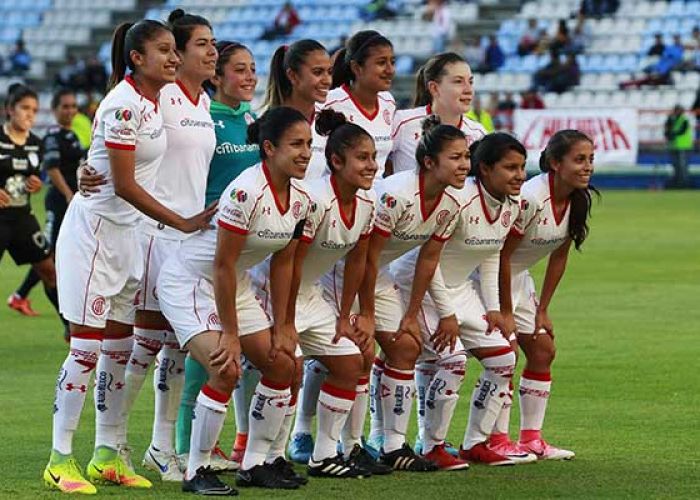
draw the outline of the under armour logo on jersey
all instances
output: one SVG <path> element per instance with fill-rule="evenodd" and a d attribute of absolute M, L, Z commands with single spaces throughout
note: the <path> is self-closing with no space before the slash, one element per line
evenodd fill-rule
<path fill-rule="evenodd" d="M 480 220 L 480 217 L 478 216 L 470 216 L 469 219 L 469 223 L 472 224 L 479 224 Z"/>
<path fill-rule="evenodd" d="M 180 97 L 174 98 L 176 97 L 172 97 L 170 98 L 171 102 L 171 105 L 175 105 L 176 103 L 182 105 L 182 101 Z"/>
<path fill-rule="evenodd" d="M 213 121 L 215 127 L 225 128 L 225 125 L 223 120 Z"/>
<path fill-rule="evenodd" d="M 548 223 L 548 218 L 546 217 L 540 217 L 538 220 L 538 224 L 543 225 L 547 225 Z"/>
<path fill-rule="evenodd" d="M 336 228 L 337 222 L 336 218 L 335 220 L 334 218 L 331 222 L 331 226 L 332 228 Z"/>
<path fill-rule="evenodd" d="M 271 207 L 267 206 L 265 207 L 263 207 L 262 212 L 265 216 L 266 215 L 270 216 L 271 214 Z"/>
<path fill-rule="evenodd" d="M 354 117 L 353 115 L 349 115 L 348 120 L 350 122 L 354 122 Z"/>
<path fill-rule="evenodd" d="M 417 140 L 421 139 L 420 138 L 420 133 L 416 132 L 414 135 L 414 139 Z"/>

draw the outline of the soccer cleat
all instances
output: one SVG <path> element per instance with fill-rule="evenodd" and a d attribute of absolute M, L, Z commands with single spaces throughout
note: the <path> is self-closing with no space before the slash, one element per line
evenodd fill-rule
<path fill-rule="evenodd" d="M 179 482 L 183 480 L 183 474 L 180 470 L 176 457 L 173 453 L 169 453 L 161 451 L 151 445 L 145 453 L 142 464 L 144 468 L 158 473 L 162 481 L 169 482 Z"/>
<path fill-rule="evenodd" d="M 314 442 L 311 434 L 301 433 L 297 433 L 293 435 L 288 447 L 288 455 L 292 461 L 302 464 L 308 464 L 314 447 Z"/>
<path fill-rule="evenodd" d="M 393 468 L 384 464 L 377 462 L 367 450 L 358 444 L 355 444 L 348 457 L 348 460 L 354 462 L 358 467 L 367 471 L 374 475 L 386 475 L 393 472 Z"/>
<path fill-rule="evenodd" d="M 245 454 L 245 450 L 247 443 L 247 437 L 248 437 L 246 433 L 237 433 L 235 441 L 233 447 L 230 459 L 235 462 L 241 464 L 243 460 Z"/>
<path fill-rule="evenodd" d="M 549 444 L 544 439 L 537 439 L 525 442 L 519 442 L 518 445 L 523 448 L 523 449 L 532 453 L 540 460 L 572 460 L 575 456 L 575 452 L 568 450 L 560 449 Z"/>
<path fill-rule="evenodd" d="M 437 465 L 431 461 L 417 455 L 414 452 L 405 442 L 402 447 L 389 453 L 382 452 L 380 459 L 380 463 L 391 467 L 396 470 L 403 470 L 411 472 L 430 472 L 438 470 Z"/>
<path fill-rule="evenodd" d="M 280 476 L 287 480 L 295 482 L 300 485 L 304 485 L 308 483 L 308 479 L 295 471 L 292 463 L 286 460 L 282 457 L 278 457 L 270 464 L 273 469 L 277 471 Z"/>
<path fill-rule="evenodd" d="M 502 441 L 493 442 L 489 442 L 488 448 L 500 455 L 504 456 L 512 461 L 516 464 L 520 464 L 533 463 L 537 461 L 537 456 L 533 453 L 531 453 L 519 445 L 507 439 Z"/>
<path fill-rule="evenodd" d="M 351 460 L 346 461 L 340 453 L 333 457 L 329 457 L 320 461 L 315 461 L 312 456 L 309 462 L 308 467 L 308 472 L 309 476 L 317 477 L 338 478 L 359 478 L 368 477 L 372 474 L 359 467 Z"/>
<path fill-rule="evenodd" d="M 90 494 L 96 494 L 97 490 L 94 485 L 85 479 L 81 472 L 78 464 L 72 456 L 62 456 L 53 450 L 51 456 L 49 463 L 44 470 L 43 477 L 45 484 L 50 488 L 59 490 L 65 493 Z"/>
<path fill-rule="evenodd" d="M 93 457 L 87 467 L 87 475 L 89 480 L 94 483 L 103 484 L 116 484 L 134 488 L 151 488 L 152 484 L 148 479 L 135 473 L 133 469 L 122 454 L 103 446 L 96 448 Z"/>
<path fill-rule="evenodd" d="M 379 460 L 383 446 L 384 440 L 383 436 L 380 436 L 366 440 L 362 437 L 363 443 L 363 447 L 375 460 Z"/>
<path fill-rule="evenodd" d="M 445 441 L 445 451 L 454 457 L 459 458 L 459 450 L 450 443 Z M 423 441 L 418 438 L 414 444 L 414 452 L 418 455 L 423 455 Z"/>
<path fill-rule="evenodd" d="M 18 294 L 14 293 L 7 299 L 7 306 L 25 316 L 34 317 L 40 315 L 32 309 L 30 299 L 20 297 Z"/>
<path fill-rule="evenodd" d="M 493 451 L 487 447 L 486 443 L 480 443 L 467 450 L 460 448 L 459 457 L 460 458 L 471 463 L 480 463 L 491 466 L 502 466 L 515 465 L 515 462 L 504 456 Z"/>
<path fill-rule="evenodd" d="M 464 470 L 469 468 L 469 463 L 462 459 L 453 456 L 447 452 L 445 444 L 435 446 L 430 452 L 424 455 L 425 458 L 435 463 L 440 470 L 449 471 Z"/>
<path fill-rule="evenodd" d="M 236 484 L 240 487 L 259 487 L 273 489 L 298 489 L 300 485 L 296 482 L 288 480 L 280 476 L 279 472 L 270 464 L 257 465 L 248 470 L 239 470 L 236 477 Z"/>
<path fill-rule="evenodd" d="M 211 468 L 216 472 L 233 472 L 239 470 L 239 463 L 229 459 L 227 455 L 223 451 L 217 444 L 211 453 L 210 464 Z"/>
<path fill-rule="evenodd" d="M 216 472 L 209 467 L 200 467 L 194 476 L 189 480 L 183 478 L 182 485 L 182 491 L 199 495 L 208 496 L 234 496 L 238 495 L 238 491 L 223 482 L 217 477 Z"/>

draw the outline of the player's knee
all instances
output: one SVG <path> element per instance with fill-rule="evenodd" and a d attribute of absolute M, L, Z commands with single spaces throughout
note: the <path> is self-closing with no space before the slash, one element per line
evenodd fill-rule
<path fill-rule="evenodd" d="M 277 382 L 291 383 L 295 377 L 296 364 L 296 360 L 282 353 L 279 353 L 274 361 L 265 361 L 264 365 L 260 366 L 259 368 L 264 378 L 267 378 Z"/>
<path fill-rule="evenodd" d="M 216 369 L 210 378 L 208 384 L 218 391 L 227 394 L 231 394 L 235 387 L 238 379 L 235 367 L 231 366 L 222 372 Z"/>
<path fill-rule="evenodd" d="M 366 349 L 362 354 L 362 366 L 361 371 L 365 374 L 369 374 L 371 370 L 375 360 L 376 356 L 375 351 L 374 344 L 373 342 L 371 347 Z"/>
<path fill-rule="evenodd" d="M 56 280 L 55 269 L 53 263 L 50 259 L 45 259 L 39 263 L 34 266 L 35 271 L 44 284 L 49 288 L 56 288 Z"/>
<path fill-rule="evenodd" d="M 546 368 L 550 367 L 553 362 L 555 358 L 555 349 L 554 345 L 550 344 L 545 346 L 540 346 L 535 349 L 529 354 L 528 359 L 528 363 L 533 364 L 539 367 Z"/>

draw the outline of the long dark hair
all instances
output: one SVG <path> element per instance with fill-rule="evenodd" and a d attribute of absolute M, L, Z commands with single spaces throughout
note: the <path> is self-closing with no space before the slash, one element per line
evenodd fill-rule
<path fill-rule="evenodd" d="M 588 218 L 591 214 L 592 200 L 591 192 L 601 195 L 594 186 L 590 185 L 584 189 L 575 189 L 570 196 L 570 209 L 568 235 L 574 243 L 576 249 L 579 250 L 589 233 Z M 545 149 L 541 154 L 539 162 L 540 170 L 546 173 L 551 171 L 550 163 L 552 160 L 561 161 L 576 143 L 584 141 L 593 144 L 592 140 L 585 134 L 577 130 L 567 129 L 556 132 L 550 139 Z"/>
<path fill-rule="evenodd" d="M 176 43 L 176 48 L 180 51 L 184 51 L 188 42 L 190 39 L 194 30 L 197 26 L 204 26 L 212 29 L 210 22 L 204 17 L 187 13 L 182 9 L 179 8 L 174 10 L 169 14 L 167 22 L 174 36 Z"/>
<path fill-rule="evenodd" d="M 376 31 L 372 30 L 364 30 L 356 33 L 347 41 L 345 46 L 338 51 L 333 67 L 332 84 L 332 88 L 336 88 L 346 84 L 350 84 L 355 78 L 351 68 L 351 62 L 354 61 L 361 65 L 365 62 L 369 55 L 371 47 L 393 47 L 391 41 Z"/>
<path fill-rule="evenodd" d="M 222 77 L 224 73 L 224 68 L 234 54 L 240 50 L 247 50 L 252 56 L 252 53 L 248 47 L 241 43 L 236 41 L 223 40 L 217 42 L 216 47 L 218 54 L 215 71 L 215 75 Z M 203 83 L 203 87 L 212 95 L 216 92 L 216 87 L 209 79 Z"/>
<path fill-rule="evenodd" d="M 416 75 L 416 80 L 414 102 L 414 106 L 426 106 L 432 102 L 432 97 L 427 86 L 430 81 L 440 82 L 447 72 L 446 67 L 451 64 L 460 63 L 466 63 L 463 57 L 453 52 L 448 52 L 433 56 L 424 64 L 419 69 Z"/>
<path fill-rule="evenodd" d="M 438 115 L 430 115 L 422 121 L 422 135 L 417 146 L 415 156 L 416 160 L 421 171 L 425 169 L 425 158 L 436 159 L 447 143 L 457 139 L 466 140 L 465 134 L 458 128 L 454 126 L 442 124 Z"/>
<path fill-rule="evenodd" d="M 321 111 L 317 116 L 315 120 L 315 127 L 320 136 L 324 136 L 328 138 L 325 148 L 325 156 L 328 168 L 333 171 L 332 156 L 334 154 L 344 160 L 346 151 L 356 146 L 359 139 L 364 137 L 369 138 L 373 143 L 373 138 L 368 134 L 366 130 L 356 124 L 349 122 L 343 114 L 328 108 Z"/>
<path fill-rule="evenodd" d="M 247 144 L 258 144 L 260 147 L 260 155 L 263 160 L 266 159 L 266 154 L 262 144 L 267 140 L 276 146 L 287 129 L 298 122 L 308 123 L 303 114 L 294 108 L 284 106 L 280 106 L 266 111 L 260 118 L 249 125 L 247 129 Z"/>
<path fill-rule="evenodd" d="M 299 72 L 307 57 L 311 52 L 320 51 L 327 52 L 326 48 L 318 41 L 309 39 L 303 39 L 295 42 L 288 46 L 284 45 L 277 48 L 272 57 L 270 64 L 269 76 L 267 84 L 264 102 L 264 107 L 269 108 L 282 106 L 284 101 L 292 95 L 292 83 L 289 79 L 286 72 L 290 69 L 295 72 Z"/>
<path fill-rule="evenodd" d="M 492 167 L 498 162 L 510 151 L 515 151 L 527 159 L 527 151 L 520 141 L 508 133 L 500 132 L 496 132 L 486 135 L 481 139 L 471 143 L 469 147 L 472 167 L 469 174 L 480 180 L 483 167 Z"/>
<path fill-rule="evenodd" d="M 19 102 L 28 97 L 33 98 L 38 101 L 38 94 L 32 89 L 21 83 L 13 83 L 8 87 L 7 94 L 5 101 L 5 115 L 9 120 L 9 110 L 15 107 Z"/>
<path fill-rule="evenodd" d="M 75 96 L 76 94 L 73 89 L 63 87 L 58 89 L 53 93 L 51 101 L 51 109 L 55 110 L 60 106 L 61 100 L 64 96 Z"/>
<path fill-rule="evenodd" d="M 119 25 L 115 30 L 113 35 L 111 56 L 112 72 L 108 85 L 108 90 L 112 89 L 124 78 L 127 68 L 133 72 L 135 67 L 129 54 L 133 49 L 140 53 L 144 53 L 146 42 L 153 39 L 161 31 L 171 31 L 168 26 L 159 21 L 153 20 L 142 20 L 134 24 L 127 22 Z"/>

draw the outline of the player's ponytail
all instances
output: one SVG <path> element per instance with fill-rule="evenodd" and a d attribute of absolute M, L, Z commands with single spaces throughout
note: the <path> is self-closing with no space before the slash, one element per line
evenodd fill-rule
<path fill-rule="evenodd" d="M 324 136 L 328 138 L 325 149 L 325 156 L 328 168 L 332 171 L 334 170 L 332 159 L 334 154 L 344 162 L 346 151 L 356 146 L 357 142 L 360 138 L 366 137 L 373 141 L 372 137 L 361 127 L 353 123 L 347 121 L 346 117 L 342 113 L 329 109 L 323 109 L 317 116 L 315 122 L 315 127 L 320 136 Z"/>
<path fill-rule="evenodd" d="M 295 42 L 290 45 L 283 45 L 277 48 L 272 57 L 270 64 L 269 75 L 263 107 L 268 108 L 279 107 L 292 96 L 293 88 L 292 83 L 287 74 L 288 70 L 299 73 L 303 64 L 310 53 L 317 51 L 327 52 L 324 46 L 319 41 L 308 39 L 303 39 Z"/>
<path fill-rule="evenodd" d="M 112 70 L 108 85 L 108 91 L 113 88 L 125 77 L 127 69 L 133 72 L 135 68 L 130 55 L 132 49 L 143 54 L 144 50 L 145 42 L 152 39 L 161 31 L 171 31 L 166 25 L 159 21 L 151 20 L 142 20 L 135 24 L 127 22 L 120 24 L 113 33 L 111 58 Z"/>
<path fill-rule="evenodd" d="M 372 30 L 364 30 L 356 33 L 346 42 L 346 46 L 338 51 L 333 67 L 333 79 L 332 88 L 336 88 L 345 84 L 349 85 L 356 78 L 351 68 L 352 60 L 361 66 L 365 62 L 369 55 L 370 49 L 374 47 L 393 47 L 391 41 L 376 31 Z"/>
<path fill-rule="evenodd" d="M 259 144 L 261 157 L 264 161 L 267 157 L 263 145 L 267 141 L 276 146 L 279 142 L 285 132 L 293 125 L 299 122 L 308 123 L 303 114 L 299 111 L 293 108 L 284 106 L 280 106 L 268 110 L 257 120 L 252 123 L 248 126 L 246 136 L 248 144 Z"/>
<path fill-rule="evenodd" d="M 522 155 L 526 160 L 527 156 L 527 151 L 520 141 L 508 133 L 496 132 L 487 135 L 479 140 L 474 142 L 469 146 L 472 166 L 469 174 L 480 180 L 484 169 L 489 169 L 504 158 L 509 151 L 514 151 Z"/>
<path fill-rule="evenodd" d="M 442 124 L 439 115 L 429 115 L 422 121 L 422 135 L 418 143 L 415 156 L 418 166 L 421 171 L 427 168 L 425 162 L 426 158 L 436 159 L 439 154 L 444 148 L 446 144 L 454 140 L 465 140 L 465 134 L 459 129 L 451 125 Z"/>
<path fill-rule="evenodd" d="M 429 82 L 434 81 L 439 83 L 446 74 L 448 65 L 459 63 L 467 64 L 463 57 L 453 52 L 449 52 L 436 55 L 430 58 L 418 71 L 416 77 L 414 107 L 425 106 L 432 103 L 432 96 L 428 88 Z"/>
<path fill-rule="evenodd" d="M 593 185 L 589 185 L 586 189 L 574 189 L 570 196 L 570 207 L 568 235 L 574 243 L 575 248 L 579 251 L 589 233 L 588 217 L 590 217 L 592 204 L 592 192 L 599 196 L 601 195 Z M 567 129 L 556 132 L 550 139 L 545 149 L 540 156 L 539 162 L 540 170 L 546 173 L 551 171 L 551 160 L 561 161 L 576 143 L 583 141 L 593 144 L 592 140 L 585 134 L 577 130 Z"/>

